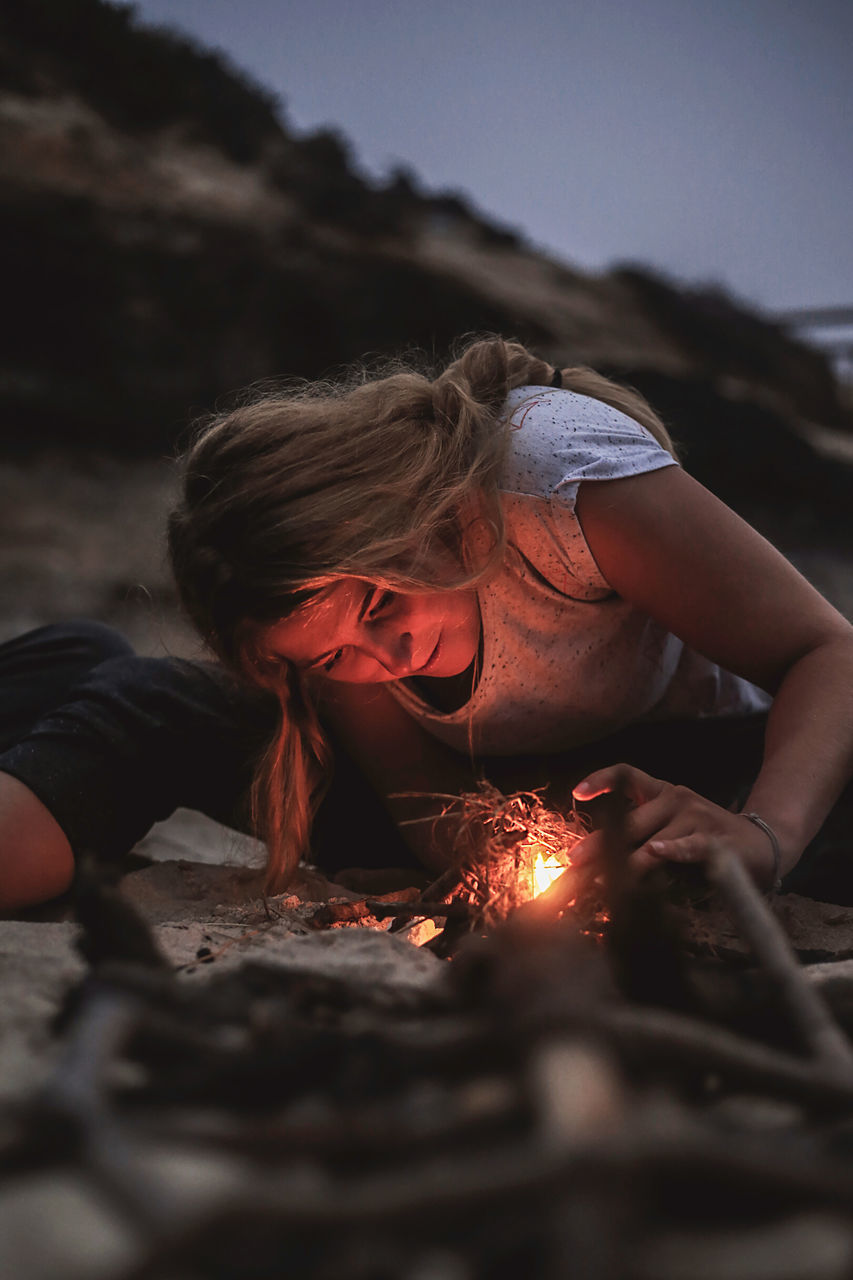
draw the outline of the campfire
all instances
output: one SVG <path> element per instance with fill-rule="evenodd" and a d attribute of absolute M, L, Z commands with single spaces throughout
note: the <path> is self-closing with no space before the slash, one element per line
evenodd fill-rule
<path fill-rule="evenodd" d="M 486 787 L 462 801 L 471 827 L 461 863 L 425 889 L 301 906 L 303 927 L 272 963 L 176 972 L 119 895 L 94 885 L 81 907 L 90 973 L 69 996 L 58 1022 L 65 1052 L 47 1086 L 1 1116 L 0 1164 L 3 1198 L 19 1222 L 41 1204 L 37 1241 L 28 1253 L 5 1254 L 8 1274 L 113 1280 L 254 1279 L 294 1273 L 313 1278 L 583 1277 L 592 1280 L 840 1280 L 853 1275 L 853 1049 L 853 977 L 848 960 L 802 967 L 768 903 L 749 881 L 734 851 L 720 849 L 703 877 L 632 880 L 615 823 L 596 873 L 571 866 L 571 851 L 586 829 L 576 816 L 550 813 L 538 792 L 506 798 Z M 270 900 L 268 928 L 283 928 L 284 907 Z M 423 947 L 410 940 L 424 920 L 436 925 Z M 340 950 L 354 962 L 333 972 L 327 958 Z M 368 952 L 386 968 L 361 964 Z"/>
<path fill-rule="evenodd" d="M 472 901 L 480 906 L 483 921 L 492 924 L 504 919 L 524 902 L 542 895 L 570 868 L 572 848 L 591 830 L 587 820 L 575 813 L 567 817 L 545 805 L 541 792 L 519 792 L 507 797 L 487 782 L 481 782 L 476 792 L 463 794 L 459 802 L 463 813 L 461 843 L 469 843 L 472 849 L 467 858 L 468 885 Z"/>
<path fill-rule="evenodd" d="M 559 881 L 563 885 L 555 915 L 584 901 L 593 921 L 601 893 L 588 895 L 593 882 L 588 875 L 567 875 L 572 870 L 572 849 L 590 830 L 589 820 L 577 813 L 564 815 L 545 805 L 541 792 L 517 792 L 507 797 L 484 780 L 475 791 L 457 796 L 436 796 L 445 803 L 441 816 L 453 809 L 458 819 L 459 860 L 421 894 L 405 895 L 407 902 L 392 894 L 385 900 L 369 899 L 324 906 L 312 919 L 321 926 L 349 923 L 375 923 L 394 915 L 398 929 L 416 918 L 441 921 L 453 940 L 466 930 L 491 928 L 508 919 L 522 905 L 549 892 Z M 450 954 L 446 942 L 438 945 L 444 954 Z"/>

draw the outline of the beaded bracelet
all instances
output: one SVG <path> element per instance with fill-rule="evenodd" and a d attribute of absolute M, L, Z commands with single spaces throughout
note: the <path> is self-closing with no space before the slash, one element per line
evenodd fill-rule
<path fill-rule="evenodd" d="M 778 893 L 781 889 L 781 852 L 779 843 L 775 833 L 768 823 L 759 815 L 754 812 L 743 812 L 741 815 L 763 831 L 769 839 L 772 847 L 773 856 L 772 893 Z"/>

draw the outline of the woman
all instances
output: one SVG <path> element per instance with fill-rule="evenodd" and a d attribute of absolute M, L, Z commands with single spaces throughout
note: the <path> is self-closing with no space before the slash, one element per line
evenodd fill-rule
<path fill-rule="evenodd" d="M 222 664 L 276 701 L 279 722 L 252 787 L 254 821 L 270 845 L 270 886 L 282 887 L 307 846 L 311 821 L 328 774 L 327 730 L 357 759 L 397 821 L 423 815 L 432 802 L 401 798 L 399 793 L 459 790 L 472 766 L 487 757 L 571 752 L 574 770 L 582 744 L 598 743 L 588 760 L 628 742 L 637 747 L 708 716 L 753 726 L 770 702 L 764 753 L 741 814 L 634 766 L 626 773 L 634 806 L 629 821 L 636 865 L 701 859 L 721 839 L 739 850 L 758 881 L 769 886 L 794 867 L 849 779 L 853 765 L 853 630 L 766 542 L 680 469 L 663 426 L 641 398 L 585 370 L 556 370 L 517 345 L 497 339 L 474 343 L 435 381 L 408 370 L 338 386 L 311 386 L 246 405 L 208 425 L 184 459 L 184 496 L 170 523 L 170 545 L 177 581 L 189 612 Z M 427 859 L 447 857 L 451 819 L 442 824 L 414 823 L 406 828 Z M 574 785 L 574 797 L 586 800 L 613 787 L 619 754 Z M 25 789 L 34 787 L 34 770 L 6 752 L 0 764 Z M 595 857 L 595 835 L 577 853 Z M 69 874 L 70 848 L 57 862 Z"/>

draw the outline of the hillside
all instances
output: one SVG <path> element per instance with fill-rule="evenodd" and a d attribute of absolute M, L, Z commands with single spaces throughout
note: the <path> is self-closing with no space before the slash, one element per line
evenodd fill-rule
<path fill-rule="evenodd" d="M 0 260 L 14 322 L 0 365 L 0 435 L 7 449 L 30 450 L 35 445 L 94 446 L 133 456 L 169 450 L 190 416 L 246 383 L 277 376 L 316 376 L 363 355 L 418 347 L 441 357 L 459 333 L 489 329 L 519 336 L 554 361 L 588 363 L 641 387 L 656 403 L 685 447 L 691 467 L 733 502 L 822 502 L 825 512 L 841 507 L 849 490 L 849 476 L 815 456 L 802 437 L 810 423 L 841 432 L 852 424 L 826 360 L 713 287 L 685 289 L 633 264 L 596 277 L 535 252 L 516 231 L 493 224 L 456 193 L 426 193 L 412 174 L 399 170 L 380 188 L 360 177 L 345 139 L 331 132 L 297 137 L 275 97 L 216 55 L 175 34 L 141 26 L 130 7 L 97 0 L 32 0 L 25 6 L 5 6 L 0 29 Z"/>

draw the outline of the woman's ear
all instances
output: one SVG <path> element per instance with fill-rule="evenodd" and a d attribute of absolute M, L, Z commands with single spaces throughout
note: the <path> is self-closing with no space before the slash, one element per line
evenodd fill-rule
<path fill-rule="evenodd" d="M 459 553 L 462 565 L 468 573 L 476 573 L 486 566 L 495 552 L 500 538 L 499 526 L 488 510 L 488 505 L 483 495 L 477 492 L 468 499 L 459 513 L 460 544 Z"/>
<path fill-rule="evenodd" d="M 252 620 L 241 624 L 236 641 L 236 665 L 243 675 L 253 683 L 268 688 L 281 683 L 284 661 L 270 646 L 270 633 L 275 623 L 262 623 Z"/>

